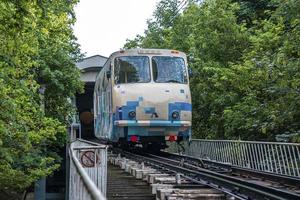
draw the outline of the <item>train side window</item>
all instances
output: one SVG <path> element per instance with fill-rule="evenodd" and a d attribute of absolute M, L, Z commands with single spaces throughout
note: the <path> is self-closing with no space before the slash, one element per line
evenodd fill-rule
<path fill-rule="evenodd" d="M 98 113 L 98 96 L 97 92 L 94 92 L 94 97 L 93 101 L 94 113 L 93 111 L 95 117 Z"/>
<path fill-rule="evenodd" d="M 102 86 L 102 90 L 104 90 L 105 86 L 105 72 L 104 74 L 101 81 Z"/>

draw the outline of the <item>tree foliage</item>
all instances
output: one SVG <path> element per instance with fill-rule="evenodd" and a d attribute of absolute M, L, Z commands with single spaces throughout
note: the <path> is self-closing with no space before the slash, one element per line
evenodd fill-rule
<path fill-rule="evenodd" d="M 163 22 L 168 21 L 170 12 L 162 13 L 158 16 L 155 13 L 161 10 L 161 5 L 169 5 L 178 4 L 177 0 L 163 0 L 164 4 L 159 3 L 157 9 L 154 13 L 154 19 L 148 24 L 148 28 L 143 35 L 139 35 L 132 40 L 127 40 L 125 48 L 141 47 L 146 48 L 162 48 L 177 49 L 185 52 L 192 58 L 189 63 L 190 67 L 194 70 L 196 75 L 191 78 L 191 84 L 193 107 L 193 137 L 228 139 L 274 140 L 276 134 L 289 133 L 297 133 L 300 129 L 299 119 L 300 115 L 299 102 L 300 95 L 299 90 L 299 59 L 300 53 L 298 44 L 300 39 L 300 5 L 298 0 L 271 1 L 259 0 L 255 1 L 239 0 L 218 0 L 190 1 L 189 5 L 179 14 L 173 16 L 172 23 L 167 26 L 160 25 Z"/>
<path fill-rule="evenodd" d="M 77 1 L 48 1 L 44 0 L 38 1 L 24 0 L 10 1 L 2 0 L 0 6 L 0 105 L 0 193 L 10 196 L 23 190 L 41 177 L 47 176 L 59 167 L 59 158 L 56 150 L 66 142 L 66 120 L 72 109 L 67 100 L 77 91 L 81 91 L 82 87 L 79 77 L 79 73 L 74 64 L 81 56 L 71 27 L 74 21 L 73 7 Z M 45 111 L 43 111 L 43 99 L 39 93 L 41 85 L 46 86 L 45 97 Z"/>

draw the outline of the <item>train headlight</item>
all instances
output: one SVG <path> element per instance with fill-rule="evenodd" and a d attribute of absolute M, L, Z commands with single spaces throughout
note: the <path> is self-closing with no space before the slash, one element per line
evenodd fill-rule
<path fill-rule="evenodd" d="M 133 119 L 134 118 L 136 117 L 136 112 L 134 111 L 130 111 L 128 114 L 129 118 Z"/>
<path fill-rule="evenodd" d="M 179 117 L 179 112 L 178 111 L 174 111 L 172 114 L 172 119 L 178 119 Z"/>

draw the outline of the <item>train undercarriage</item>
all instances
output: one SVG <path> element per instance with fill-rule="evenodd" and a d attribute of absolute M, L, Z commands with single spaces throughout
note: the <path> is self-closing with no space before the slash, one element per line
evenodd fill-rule
<path fill-rule="evenodd" d="M 137 146 L 141 147 L 146 150 L 157 151 L 168 148 L 167 142 L 176 142 L 179 146 L 182 141 L 183 141 L 183 137 L 179 136 L 149 136 L 145 137 L 137 136 L 130 136 L 129 138 L 129 142 L 127 138 L 120 138 L 118 142 L 113 143 L 114 146 L 118 146 L 122 148 L 133 148 Z"/>

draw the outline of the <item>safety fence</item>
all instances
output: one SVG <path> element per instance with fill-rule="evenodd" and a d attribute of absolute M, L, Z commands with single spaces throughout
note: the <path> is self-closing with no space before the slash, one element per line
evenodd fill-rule
<path fill-rule="evenodd" d="M 79 139 L 77 139 L 70 144 L 69 153 L 70 160 L 69 165 L 69 180 L 68 195 L 68 199 L 77 200 L 87 200 L 91 199 L 104 200 L 106 195 L 107 169 L 107 146 Z"/>
<path fill-rule="evenodd" d="M 299 168 L 300 164 L 300 144 L 296 143 L 265 142 L 249 141 L 214 140 L 193 139 L 190 144 L 184 143 L 185 150 L 184 154 L 206 160 L 235 166 L 260 171 L 267 172 L 296 177 L 300 177 L 300 172 Z M 172 152 L 177 152 L 177 148 L 175 144 L 172 144 L 168 150 Z"/>

